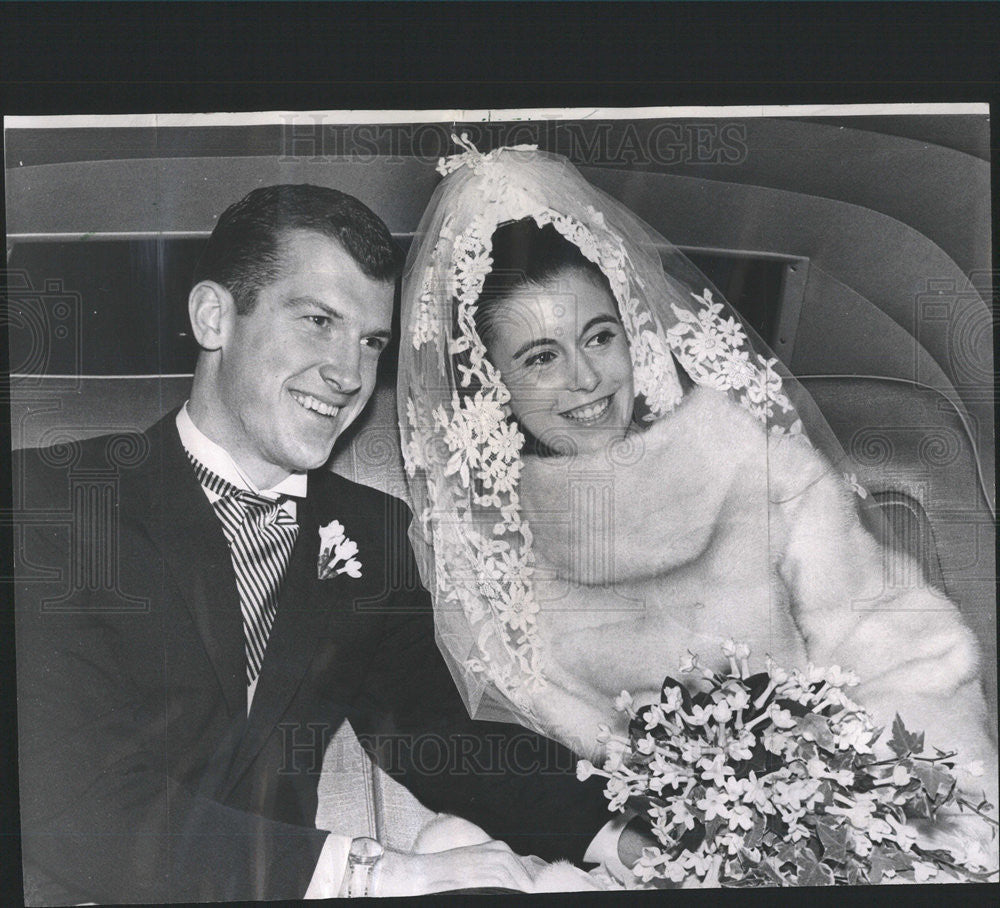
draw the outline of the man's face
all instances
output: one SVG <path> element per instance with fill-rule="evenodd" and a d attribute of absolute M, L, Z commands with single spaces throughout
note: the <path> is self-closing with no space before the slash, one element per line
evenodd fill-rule
<path fill-rule="evenodd" d="M 378 359 L 389 338 L 394 294 L 394 284 L 368 278 L 338 242 L 314 231 L 296 230 L 284 235 L 282 276 L 261 289 L 255 306 L 248 315 L 229 314 L 229 330 L 222 344 L 216 396 L 223 412 L 210 414 L 213 438 L 224 447 L 259 486 L 267 488 L 291 473 L 320 467 L 328 460 L 337 437 L 358 417 L 374 390 Z"/>

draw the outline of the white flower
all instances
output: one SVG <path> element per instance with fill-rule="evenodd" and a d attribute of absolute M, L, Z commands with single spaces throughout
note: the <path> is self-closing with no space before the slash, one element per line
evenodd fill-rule
<path fill-rule="evenodd" d="M 691 852 L 686 850 L 682 853 L 681 860 L 684 866 L 695 873 L 699 877 L 703 878 L 711 869 L 714 862 L 712 856 L 705 853 L 700 848 L 697 852 Z"/>
<path fill-rule="evenodd" d="M 669 687 L 664 690 L 661 708 L 665 713 L 673 713 L 681 709 L 683 705 L 683 696 L 680 688 L 676 687 Z"/>
<path fill-rule="evenodd" d="M 838 722 L 834 730 L 836 745 L 839 750 L 855 749 L 859 753 L 867 754 L 872 752 L 868 741 L 871 736 L 871 729 L 869 723 L 863 719 L 860 715 L 855 713 L 847 715 Z"/>
<path fill-rule="evenodd" d="M 577 762 L 576 774 L 579 781 L 584 781 L 590 777 L 595 772 L 595 768 L 591 762 L 587 760 L 582 759 Z"/>
<path fill-rule="evenodd" d="M 772 728 L 768 728 L 763 734 L 762 739 L 765 749 L 771 753 L 777 755 L 781 755 L 791 742 L 791 738 L 786 734 Z"/>
<path fill-rule="evenodd" d="M 753 812 L 744 804 L 736 804 L 731 809 L 729 817 L 729 825 L 730 829 L 735 830 L 738 828 L 748 831 L 753 828 L 754 823 Z"/>
<path fill-rule="evenodd" d="M 708 788 L 704 797 L 696 802 L 696 806 L 701 810 L 705 811 L 706 815 L 706 822 L 718 816 L 728 820 L 730 813 L 729 808 L 722 794 L 716 788 Z"/>
<path fill-rule="evenodd" d="M 335 558 L 342 560 L 347 560 L 352 558 L 358 553 L 358 545 L 352 540 L 346 538 L 335 546 L 334 551 Z"/>
<path fill-rule="evenodd" d="M 626 690 L 622 690 L 620 694 L 615 698 L 614 705 L 615 709 L 620 712 L 627 712 L 630 716 L 634 715 L 633 700 L 632 695 Z"/>
<path fill-rule="evenodd" d="M 854 772 L 849 769 L 841 769 L 833 772 L 828 775 L 828 778 L 832 778 L 838 784 L 844 787 L 849 787 L 853 784 L 855 776 Z"/>
<path fill-rule="evenodd" d="M 640 880 L 647 883 L 661 876 L 661 867 L 669 859 L 668 855 L 661 853 L 656 848 L 646 847 L 633 867 L 633 871 Z"/>
<path fill-rule="evenodd" d="M 701 741 L 693 739 L 684 739 L 680 742 L 681 750 L 681 756 L 684 761 L 689 764 L 695 764 L 703 755 L 704 745 Z"/>
<path fill-rule="evenodd" d="M 659 704 L 654 704 L 644 713 L 643 717 L 645 721 L 645 727 L 647 731 L 651 730 L 661 725 L 666 725 L 668 721 L 663 710 Z"/>
<path fill-rule="evenodd" d="M 722 788 L 728 800 L 735 802 L 740 801 L 747 788 L 748 784 L 747 780 L 733 777 L 729 777 L 724 780 Z"/>
<path fill-rule="evenodd" d="M 824 762 L 818 758 L 811 758 L 806 765 L 806 769 L 810 777 L 821 779 L 825 777 L 827 768 Z"/>
<path fill-rule="evenodd" d="M 345 573 L 350 577 L 357 579 L 362 576 L 361 570 L 362 566 L 361 562 L 355 559 L 351 559 L 343 566 L 337 569 L 337 574 L 341 574 Z"/>
<path fill-rule="evenodd" d="M 617 777 L 612 776 L 609 780 L 604 794 L 609 797 L 608 811 L 614 811 L 622 810 L 631 793 L 625 781 Z"/>
<path fill-rule="evenodd" d="M 731 679 L 726 681 L 722 688 L 725 697 L 725 701 L 729 704 L 733 711 L 738 711 L 747 707 L 750 702 L 750 696 L 746 689 L 739 683 Z"/>
<path fill-rule="evenodd" d="M 742 797 L 744 802 L 752 805 L 762 812 L 774 814 L 775 810 L 771 796 L 763 781 L 758 779 L 755 772 L 751 771 L 747 779 L 743 779 L 744 789 Z"/>
<path fill-rule="evenodd" d="M 685 802 L 681 799 L 677 797 L 671 805 L 673 824 L 683 826 L 688 830 L 693 829 L 696 818 L 689 810 Z"/>
<path fill-rule="evenodd" d="M 864 858 L 870 854 L 874 846 L 868 836 L 862 835 L 852 831 L 849 840 L 851 848 L 859 857 Z"/>
<path fill-rule="evenodd" d="M 874 812 L 875 806 L 872 800 L 865 798 L 860 798 L 848 807 L 827 806 L 827 813 L 844 816 L 856 829 L 867 830 L 870 826 L 874 818 Z"/>
<path fill-rule="evenodd" d="M 321 543 L 321 549 L 330 549 L 345 538 L 345 531 L 343 526 L 338 520 L 334 520 L 325 526 L 319 528 L 319 532 Z"/>
<path fill-rule="evenodd" d="M 796 723 L 789 710 L 781 708 L 777 704 L 773 703 L 768 707 L 768 713 L 774 726 L 783 729 L 789 729 L 795 727 Z"/>
<path fill-rule="evenodd" d="M 770 677 L 775 684 L 783 684 L 788 680 L 789 676 L 788 672 L 778 664 L 768 655 L 765 660 L 766 669 Z"/>
<path fill-rule="evenodd" d="M 656 748 L 656 743 L 652 736 L 648 734 L 635 742 L 636 749 L 640 754 L 648 755 L 652 754 Z"/>
<path fill-rule="evenodd" d="M 749 361 L 749 354 L 744 351 L 734 351 L 729 353 L 720 365 L 721 374 L 726 377 L 729 386 L 737 390 L 745 388 L 755 378 L 755 369 Z"/>
<path fill-rule="evenodd" d="M 735 760 L 749 760 L 752 756 L 752 749 L 755 743 L 755 736 L 751 733 L 747 732 L 736 737 L 729 741 L 726 746 L 726 750 L 730 757 Z"/>
<path fill-rule="evenodd" d="M 732 717 L 733 713 L 732 709 L 726 700 L 714 705 L 711 710 L 711 714 L 715 721 L 721 724 L 728 723 Z"/>
<path fill-rule="evenodd" d="M 685 656 L 681 656 L 680 667 L 680 671 L 683 673 L 690 673 L 700 668 L 698 659 L 698 655 L 688 650 Z"/>
<path fill-rule="evenodd" d="M 860 679 L 858 675 L 852 671 L 841 669 L 839 665 L 834 665 L 826 669 L 825 674 L 825 680 L 830 684 L 836 687 L 853 687 L 860 684 Z"/>
<path fill-rule="evenodd" d="M 743 846 L 744 836 L 732 831 L 726 831 L 719 834 L 716 839 L 717 845 L 725 847 L 729 855 L 737 855 Z"/>
<path fill-rule="evenodd" d="M 893 831 L 892 827 L 883 819 L 875 817 L 870 822 L 866 830 L 868 838 L 872 841 L 877 843 L 892 835 Z"/>
<path fill-rule="evenodd" d="M 707 781 L 711 781 L 718 785 L 723 785 L 725 781 L 726 776 L 734 775 L 735 771 L 725 761 L 725 755 L 719 754 L 712 758 L 704 757 L 700 760 L 698 765 L 702 768 L 701 777 Z"/>
<path fill-rule="evenodd" d="M 319 528 L 320 544 L 317 566 L 317 579 L 324 580 L 334 575 L 345 574 L 356 579 L 361 577 L 362 562 L 354 557 L 358 551 L 358 545 L 346 536 L 343 525 L 335 519 L 325 526 Z"/>
<path fill-rule="evenodd" d="M 855 473 L 844 473 L 843 477 L 847 485 L 861 498 L 867 498 L 868 493 L 859 482 Z"/>
<path fill-rule="evenodd" d="M 917 834 L 914 829 L 904 824 L 901 824 L 890 815 L 886 819 L 893 828 L 894 834 L 894 838 L 902 851 L 908 851 L 917 841 Z"/>

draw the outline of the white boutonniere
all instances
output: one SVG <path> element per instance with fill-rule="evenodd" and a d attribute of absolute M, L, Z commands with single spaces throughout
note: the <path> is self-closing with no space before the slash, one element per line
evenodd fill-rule
<path fill-rule="evenodd" d="M 358 545 L 347 537 L 343 526 L 339 521 L 334 520 L 327 525 L 319 528 L 320 542 L 320 550 L 318 560 L 318 579 L 324 580 L 336 575 L 345 573 L 352 578 L 361 578 L 362 563 L 355 557 L 358 552 Z"/>

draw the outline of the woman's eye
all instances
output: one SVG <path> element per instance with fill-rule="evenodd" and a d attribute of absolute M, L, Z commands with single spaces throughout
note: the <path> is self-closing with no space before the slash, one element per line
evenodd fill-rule
<path fill-rule="evenodd" d="M 524 363 L 525 366 L 544 365 L 550 363 L 555 359 L 556 355 L 554 351 L 542 351 L 528 357 Z"/>
<path fill-rule="evenodd" d="M 587 342 L 586 346 L 602 346 L 607 344 L 614 340 L 616 336 L 616 332 L 609 329 L 605 329 L 592 336 Z"/>
<path fill-rule="evenodd" d="M 310 315 L 305 318 L 318 327 L 323 328 L 328 326 L 330 322 L 330 317 L 325 315 Z"/>
<path fill-rule="evenodd" d="M 380 353 L 387 347 L 387 340 L 384 338 L 379 336 L 375 336 L 362 339 L 363 344 L 376 352 Z"/>

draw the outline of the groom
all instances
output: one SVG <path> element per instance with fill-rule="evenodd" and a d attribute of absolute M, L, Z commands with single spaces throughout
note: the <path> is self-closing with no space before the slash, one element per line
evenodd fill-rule
<path fill-rule="evenodd" d="M 498 842 L 428 856 L 385 852 L 372 872 L 347 838 L 315 830 L 318 770 L 289 742 L 320 731 L 328 738 L 346 718 L 375 757 L 432 809 L 463 815 L 523 854 L 579 859 L 608 816 L 599 787 L 578 784 L 571 753 L 518 727 L 470 721 L 436 647 L 428 595 L 419 587 L 406 536 L 409 513 L 396 500 L 323 470 L 337 439 L 362 411 L 374 388 L 378 359 L 389 338 L 399 253 L 384 225 L 361 202 L 332 189 L 295 185 L 258 189 L 221 215 L 200 262 L 188 303 L 192 330 L 201 349 L 188 402 L 140 436 L 111 436 L 18 455 L 13 469 L 20 514 L 16 611 L 22 840 L 26 874 L 43 902 L 157 902 L 327 897 L 347 891 L 348 875 L 386 895 L 477 886 L 525 887 L 535 865 Z"/>

